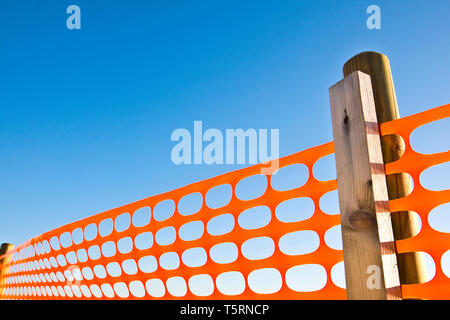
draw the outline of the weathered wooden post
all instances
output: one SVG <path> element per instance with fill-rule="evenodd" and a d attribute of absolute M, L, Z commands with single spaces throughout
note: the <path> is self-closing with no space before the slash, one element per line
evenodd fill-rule
<path fill-rule="evenodd" d="M 394 237 L 388 203 L 388 195 L 386 183 L 380 137 L 370 76 L 357 70 L 330 88 L 330 97 L 334 142 L 343 245 L 347 295 L 348 299 L 368 300 L 401 299 L 400 281 L 397 266 Z"/>
<path fill-rule="evenodd" d="M 386 55 L 376 52 L 364 52 L 355 56 L 346 62 L 343 68 L 344 78 L 356 71 L 361 71 L 370 75 L 374 98 L 377 118 L 379 124 L 400 118 L 389 60 Z M 412 252 L 398 255 L 399 270 L 401 282 L 407 284 L 425 282 L 427 277 L 425 259 L 424 253 L 418 252 Z M 420 230 L 420 222 L 418 216 L 411 212 L 392 212 L 392 220 L 394 235 L 396 240 L 407 238 L 415 235 Z M 391 200 L 406 196 L 412 191 L 413 186 L 407 174 L 400 173 L 386 176 L 389 198 Z M 384 163 L 388 163 L 396 160 L 400 158 L 404 151 L 404 144 L 402 140 L 399 136 L 392 135 L 382 137 L 381 142 L 383 153 Z"/>
<path fill-rule="evenodd" d="M 3 265 L 9 263 L 11 260 L 11 256 L 1 259 L 0 260 L 0 298 L 4 297 L 3 296 L 5 282 L 2 278 L 2 274 L 3 275 L 7 272 L 7 268 L 4 268 Z M 1 256 L 13 250 L 15 245 L 7 243 L 3 243 L 0 248 L 0 256 Z"/>

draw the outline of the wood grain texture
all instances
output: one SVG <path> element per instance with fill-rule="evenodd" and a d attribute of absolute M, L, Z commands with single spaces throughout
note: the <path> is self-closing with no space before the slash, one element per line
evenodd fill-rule
<path fill-rule="evenodd" d="M 383 54 L 376 52 L 363 52 L 353 57 L 345 63 L 343 70 L 344 78 L 357 70 L 370 75 L 373 92 L 378 124 L 400 118 L 389 59 Z M 406 284 L 413 283 L 420 283 L 426 281 L 427 275 L 424 255 L 419 252 L 398 255 L 399 269 L 401 282 Z M 395 239 L 398 240 L 408 238 L 418 233 L 420 229 L 420 222 L 418 217 L 414 213 L 407 211 L 402 212 L 396 212 L 391 214 Z M 406 173 L 391 174 L 386 177 L 389 198 L 391 200 L 403 197 L 410 193 L 413 188 L 410 178 Z M 404 141 L 398 136 L 394 135 L 390 135 L 381 138 L 384 163 L 389 163 L 399 159 L 404 152 Z"/>
<path fill-rule="evenodd" d="M 391 246 L 383 250 L 380 241 L 392 244 L 394 239 L 393 231 L 387 204 L 388 196 L 384 171 L 384 166 L 370 76 L 361 72 L 355 72 L 350 75 L 330 88 L 330 99 L 332 118 L 341 220 L 347 295 L 348 299 L 399 299 L 401 295 L 395 250 L 393 255 Z M 381 271 L 380 287 L 375 288 L 367 286 L 368 272 L 372 266 L 377 266 Z"/>

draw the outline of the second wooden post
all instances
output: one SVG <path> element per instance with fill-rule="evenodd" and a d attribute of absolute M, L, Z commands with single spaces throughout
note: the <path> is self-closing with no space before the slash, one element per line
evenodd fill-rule
<path fill-rule="evenodd" d="M 389 59 L 386 55 L 376 52 L 369 51 L 363 52 L 353 57 L 345 63 L 343 70 L 344 78 L 355 72 L 360 71 L 370 75 L 374 98 L 377 120 L 379 124 L 400 118 Z M 427 280 L 425 257 L 422 252 L 411 252 L 398 255 L 399 270 L 401 282 L 405 284 L 421 283 Z M 420 228 L 420 219 L 417 214 L 407 211 L 392 213 L 392 220 L 394 235 L 396 240 L 408 238 L 413 236 L 419 232 Z M 386 176 L 389 198 L 391 200 L 403 197 L 409 194 L 412 190 L 413 186 L 409 176 L 405 172 Z M 404 144 L 401 138 L 395 135 L 391 135 L 380 138 L 383 152 L 384 163 L 392 162 L 400 158 L 404 151 Z"/>

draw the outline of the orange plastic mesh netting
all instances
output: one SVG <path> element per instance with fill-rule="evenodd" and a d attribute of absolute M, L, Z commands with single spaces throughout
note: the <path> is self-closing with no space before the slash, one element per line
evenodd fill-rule
<path fill-rule="evenodd" d="M 340 224 L 340 215 L 324 213 L 318 203 L 323 196 L 337 189 L 336 180 L 320 181 L 313 176 L 313 167 L 318 160 L 333 153 L 333 143 L 331 142 L 279 159 L 280 172 L 286 167 L 297 164 L 304 164 L 308 169 L 308 180 L 301 186 L 281 191 L 273 188 L 271 181 L 274 176 L 267 175 L 267 188 L 263 194 L 251 200 L 240 200 L 235 193 L 237 184 L 246 178 L 260 174 L 262 165 L 253 166 L 189 185 L 185 187 L 110 210 L 48 232 L 30 240 L 2 257 L 4 262 L 0 279 L 0 297 L 6 299 L 219 299 L 346 299 L 345 289 L 336 285 L 332 279 L 332 269 L 344 260 L 342 250 L 328 246 L 325 240 L 325 232 Z M 450 116 L 450 104 L 417 114 L 380 125 L 381 135 L 398 134 L 403 138 L 406 147 L 401 159 L 386 165 L 386 174 L 405 172 L 412 176 L 415 187 L 409 196 L 389 202 L 391 212 L 410 210 L 418 213 L 422 220 L 422 229 L 416 236 L 404 240 L 396 241 L 398 253 L 414 251 L 424 251 L 431 255 L 436 266 L 436 274 L 432 280 L 424 284 L 402 285 L 403 298 L 449 299 L 450 293 L 450 279 L 445 274 L 441 258 L 450 248 L 450 234 L 437 231 L 429 225 L 428 216 L 432 209 L 450 201 L 450 190 L 438 191 L 427 190 L 420 183 L 419 176 L 427 168 L 450 160 L 449 152 L 425 155 L 415 152 L 410 145 L 410 135 L 419 126 Z M 321 265 L 327 281 L 313 292 L 299 291 L 286 280 L 289 273 L 297 267 L 310 264 Z M 314 211 L 311 217 L 297 222 L 282 222 L 275 214 L 277 206 L 286 201 L 300 197 L 309 197 L 314 204 Z M 214 235 L 204 231 L 195 240 L 180 239 L 180 228 L 191 222 L 199 222 L 205 230 L 211 220 L 228 213 L 233 217 L 234 227 L 221 235 Z M 304 230 L 313 230 L 320 241 L 317 249 L 310 253 L 294 255 L 280 249 L 280 240 L 287 235 Z M 183 262 L 171 270 L 165 269 L 157 262 L 151 271 L 142 266 L 143 259 L 152 259 L 156 262 L 168 252 L 181 256 L 193 247 L 204 251 L 205 259 L 195 268 Z M 172 199 L 174 204 L 172 216 L 164 220 L 153 219 L 145 226 L 137 226 L 130 222 L 142 207 L 154 209 L 156 204 Z M 244 256 L 242 249 L 247 240 L 268 236 L 273 243 L 274 250 L 270 256 L 254 259 Z M 243 228 L 238 220 L 246 210 L 265 205 L 270 211 L 269 221 L 255 229 Z M 205 201 L 208 191 L 224 184 L 231 185 L 231 201 L 218 208 L 209 208 Z M 256 276 L 261 269 L 272 270 L 272 280 L 279 281 L 279 286 L 270 292 L 265 292 L 253 287 L 249 278 Z M 202 200 L 202 205 L 198 212 L 186 215 L 179 212 L 178 205 L 186 195 L 200 193 Z M 234 243 L 236 253 L 233 261 L 217 261 L 211 255 L 211 250 L 224 243 Z M 231 272 L 239 273 L 243 283 L 241 289 L 231 294 L 218 284 Z M 125 215 L 129 215 L 130 223 L 122 229 L 112 228 L 109 234 L 98 234 L 99 225 L 109 220 L 112 224 Z M 158 231 L 172 228 L 177 231 L 172 243 L 160 244 L 154 236 Z M 117 249 L 113 256 L 105 256 L 103 246 L 108 243 L 118 248 L 118 242 L 127 240 L 130 244 L 129 249 L 121 252 Z M 139 248 L 136 240 L 144 234 L 151 235 L 150 248 Z M 195 289 L 194 282 L 201 277 L 207 280 L 201 293 Z M 106 270 L 113 263 L 118 267 L 115 274 Z M 170 282 L 176 282 L 178 288 L 177 293 L 170 289 Z M 69 237 L 69 245 L 62 247 L 64 236 Z M 78 253 L 84 249 L 87 253 L 82 260 Z M 95 231 L 86 238 L 88 228 Z M 125 264 L 133 266 L 126 273 Z M 74 236 L 78 230 L 79 237 Z"/>
<path fill-rule="evenodd" d="M 319 200 L 324 194 L 337 189 L 337 180 L 319 181 L 313 175 L 313 167 L 317 160 L 333 153 L 333 146 L 331 142 L 279 159 L 279 173 L 289 165 L 302 164 L 308 168 L 308 178 L 305 184 L 288 190 L 278 191 L 272 188 L 271 175 L 261 175 L 267 179 L 267 187 L 264 193 L 255 199 L 244 201 L 235 196 L 236 185 L 243 179 L 260 174 L 263 165 L 256 165 L 199 182 L 98 214 L 51 231 L 30 240 L 9 253 L 11 259 L 1 277 L 2 298 L 15 299 L 164 299 L 346 299 L 345 290 L 331 281 L 331 269 L 343 260 L 342 250 L 325 245 L 324 235 L 327 230 L 340 224 L 339 213 L 327 214 L 320 209 Z M 134 217 L 143 206 L 154 209 L 157 204 L 169 199 L 173 200 L 175 213 L 169 218 L 159 221 L 153 218 L 147 225 L 138 227 L 131 223 L 119 230 L 111 228 L 110 234 L 98 235 L 99 224 L 120 219 L 126 214 Z M 326 281 L 314 292 L 300 292 L 286 282 L 286 275 L 295 271 L 296 266 L 318 264 Z M 283 222 L 275 217 L 275 209 L 285 200 L 308 196 L 314 204 L 314 211 L 311 217 L 297 222 Z M 180 239 L 180 227 L 195 221 L 202 224 L 203 231 L 211 220 L 224 214 L 232 214 L 235 227 L 221 235 L 213 235 L 205 230 L 198 239 Z M 301 230 L 312 230 L 320 241 L 317 249 L 307 254 L 297 255 L 279 249 L 279 241 L 285 236 Z M 204 253 L 204 259 L 195 266 L 186 265 L 184 259 L 175 269 L 167 270 L 162 267 L 161 257 L 166 253 L 176 254 L 178 258 L 194 247 Z M 268 236 L 274 249 L 270 257 L 244 257 L 242 247 L 247 240 Z M 239 220 L 247 209 L 266 205 L 270 213 L 268 223 L 253 229 L 243 228 Z M 204 199 L 210 189 L 228 183 L 232 189 L 230 202 L 219 208 L 209 208 Z M 180 214 L 178 205 L 184 196 L 201 193 L 202 205 L 198 212 L 188 215 Z M 211 255 L 211 250 L 224 243 L 234 244 L 235 252 L 234 261 L 219 261 Z M 103 254 L 103 245 L 108 244 L 118 248 L 120 241 L 130 242 L 129 248 L 108 257 Z M 172 243 L 158 243 L 158 231 L 174 228 L 177 232 Z M 230 272 L 239 273 L 240 284 L 235 283 L 232 292 L 222 285 Z M 137 238 L 145 234 L 150 236 L 150 248 L 137 248 Z M 252 288 L 250 278 L 258 278 L 263 288 Z M 203 280 L 202 290 L 195 290 L 195 280 Z M 263 287 L 266 282 L 278 282 L 270 290 Z M 145 262 L 150 260 L 160 262 L 150 269 Z M 63 238 L 68 236 L 70 246 L 62 247 Z M 75 234 L 84 230 L 84 238 L 76 240 Z M 87 254 L 82 260 L 77 254 L 84 249 Z M 261 268 L 271 274 L 265 280 Z M 86 238 L 88 228 L 95 231 Z M 111 264 L 115 264 L 115 272 L 109 271 Z M 171 283 L 177 287 L 171 291 Z"/>
<path fill-rule="evenodd" d="M 450 299 L 450 266 L 443 263 L 443 257 L 445 253 L 449 254 L 450 246 L 450 233 L 441 232 L 432 228 L 429 219 L 430 212 L 435 208 L 446 203 L 450 202 L 450 190 L 435 191 L 424 188 L 420 180 L 421 174 L 428 168 L 450 161 L 450 151 L 431 154 L 424 154 L 418 153 L 412 149 L 410 141 L 411 133 L 420 126 L 442 119 L 450 117 L 450 103 L 443 106 L 431 109 L 418 114 L 381 124 L 381 135 L 397 134 L 401 136 L 405 144 L 405 151 L 399 160 L 385 165 L 386 174 L 391 174 L 403 172 L 407 173 L 412 177 L 414 187 L 412 192 L 405 197 L 389 201 L 390 212 L 407 211 L 414 211 L 421 217 L 422 227 L 418 234 L 410 238 L 396 241 L 397 250 L 398 254 L 409 252 L 420 251 L 428 253 L 433 259 L 436 270 L 435 276 L 427 283 L 402 285 L 402 292 L 403 298 L 435 299 Z M 446 212 L 448 222 L 450 219 L 449 212 Z"/>

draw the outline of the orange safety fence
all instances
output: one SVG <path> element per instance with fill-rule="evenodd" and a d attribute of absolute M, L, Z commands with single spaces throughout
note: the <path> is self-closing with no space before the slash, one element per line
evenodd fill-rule
<path fill-rule="evenodd" d="M 331 215 L 321 211 L 318 200 L 325 194 L 337 188 L 337 180 L 319 181 L 313 175 L 313 167 L 317 160 L 333 153 L 333 143 L 329 142 L 279 159 L 279 174 L 287 165 L 306 164 L 309 173 L 307 181 L 302 186 L 280 191 L 272 187 L 272 175 L 263 175 L 267 180 L 267 190 L 259 197 L 249 200 L 240 200 L 236 195 L 236 185 L 245 178 L 261 174 L 262 164 L 242 169 L 199 182 L 92 216 L 45 233 L 16 248 L 8 254 L 12 261 L 2 267 L 6 270 L 1 275 L 1 298 L 16 299 L 217 299 L 346 299 L 346 291 L 331 281 L 331 269 L 343 260 L 343 252 L 327 246 L 324 237 L 326 231 L 340 224 L 339 214 Z M 144 207 L 153 208 L 168 199 L 176 204 L 173 208 L 174 214 L 169 218 L 159 221 L 154 218 L 145 226 L 136 226 L 132 223 L 113 229 L 112 222 L 123 218 L 124 214 L 134 216 Z M 283 222 L 275 217 L 275 210 L 282 202 L 299 197 L 309 197 L 314 203 L 314 213 L 307 219 L 295 222 Z M 326 280 L 322 287 L 312 292 L 300 292 L 286 281 L 286 277 L 300 271 L 297 266 L 319 265 Z M 318 248 L 312 252 L 300 255 L 280 249 L 279 242 L 294 232 L 303 230 L 313 230 L 320 241 Z M 229 203 L 219 208 L 209 208 L 204 199 L 210 189 L 229 183 L 233 191 Z M 245 257 L 242 248 L 252 239 L 264 237 L 273 245 L 274 250 L 270 257 Z M 257 228 L 244 228 L 241 223 L 249 209 L 266 205 L 270 218 Z M 220 235 L 213 235 L 204 230 L 212 220 L 225 214 L 231 214 L 235 227 Z M 198 212 L 180 213 L 179 204 L 185 196 L 201 193 L 202 205 Z M 202 224 L 202 232 L 198 239 L 181 239 L 180 228 L 194 222 Z M 233 261 L 221 261 L 212 255 L 213 250 L 223 244 L 231 245 L 235 252 Z M 162 268 L 161 257 L 169 253 L 183 259 L 176 269 L 169 270 Z M 158 243 L 158 233 L 168 229 L 177 230 L 173 243 Z M 197 265 L 186 265 L 184 257 L 191 249 L 204 253 L 196 258 Z M 109 221 L 111 225 L 110 234 L 98 235 L 99 225 Z M 138 237 L 150 235 L 149 248 L 138 247 Z M 103 250 L 105 245 L 113 245 L 115 255 L 107 256 Z M 120 241 L 131 243 L 125 251 L 115 250 Z M 278 288 L 264 288 L 264 282 L 279 282 Z M 250 278 L 258 280 L 262 288 L 252 286 Z M 63 248 L 63 237 L 70 239 L 67 246 Z M 84 230 L 84 237 L 80 239 L 74 235 Z M 230 277 L 233 273 L 235 279 L 230 291 Z M 160 262 L 149 268 L 149 261 Z M 81 260 L 80 250 L 87 252 Z M 87 229 L 95 231 L 88 236 Z M 196 283 L 200 283 L 200 291 Z"/>
<path fill-rule="evenodd" d="M 0 298 L 7 299 L 230 299 L 346 299 L 346 291 L 332 281 L 332 268 L 343 261 L 343 251 L 326 245 L 325 232 L 340 224 L 340 216 L 327 214 L 319 207 L 319 201 L 324 194 L 337 189 L 336 180 L 320 181 L 313 176 L 313 167 L 318 160 L 333 153 L 333 143 L 329 142 L 279 159 L 280 171 L 293 164 L 303 164 L 307 166 L 309 175 L 304 185 L 288 190 L 280 190 L 272 187 L 271 179 L 275 176 L 266 175 L 267 187 L 262 195 L 250 200 L 238 199 L 235 191 L 238 183 L 249 177 L 261 174 L 262 165 L 249 167 L 199 182 L 98 214 L 45 233 L 28 241 L 1 257 Z M 409 140 L 411 132 L 420 126 L 450 116 L 450 104 L 380 125 L 381 135 L 398 134 L 404 139 L 406 147 L 405 152 L 399 160 L 386 165 L 386 174 L 405 172 L 411 175 L 414 181 L 414 189 L 410 195 L 389 202 L 391 212 L 410 210 L 419 214 L 422 220 L 422 229 L 417 235 L 409 239 L 396 241 L 398 253 L 417 251 L 425 251 L 431 255 L 436 265 L 436 276 L 425 284 L 402 285 L 403 298 L 449 299 L 450 295 L 450 280 L 444 273 L 441 262 L 442 256 L 450 249 L 450 234 L 437 231 L 430 227 L 427 217 L 432 209 L 450 201 L 450 190 L 432 191 L 425 189 L 420 183 L 419 176 L 427 168 L 450 160 L 449 152 L 426 155 L 415 152 L 411 147 Z M 310 264 L 321 265 L 326 277 L 325 285 L 311 292 L 300 291 L 286 280 L 292 271 Z M 310 218 L 294 222 L 281 221 L 275 214 L 277 206 L 286 201 L 300 197 L 309 197 L 314 203 L 314 212 Z M 311 230 L 317 234 L 320 241 L 318 248 L 312 252 L 299 255 L 281 250 L 279 241 L 293 232 Z M 152 219 L 147 225 L 137 226 L 131 222 L 142 208 L 147 207 L 152 211 L 160 202 L 173 201 L 173 215 L 163 220 Z M 267 236 L 275 248 L 270 256 L 257 259 L 243 255 L 242 247 L 250 240 Z M 244 228 L 240 222 L 246 210 L 265 205 L 270 211 L 269 220 L 257 228 Z M 218 208 L 208 207 L 205 198 L 210 190 L 221 185 L 230 185 L 232 189 L 230 202 Z M 253 287 L 250 278 L 259 277 L 261 270 L 271 270 L 273 278 L 280 281 L 279 287 L 269 292 Z M 235 226 L 218 236 L 205 231 L 210 222 L 226 214 L 231 215 Z M 180 213 L 179 204 L 186 195 L 201 194 L 202 204 L 198 212 Z M 219 261 L 211 254 L 217 246 L 230 243 L 235 249 L 233 261 Z M 181 239 L 179 230 L 193 221 L 202 224 L 202 233 L 195 239 Z M 169 252 L 183 259 L 175 269 L 164 269 L 161 264 L 161 257 Z M 195 248 L 204 253 L 204 257 L 197 266 L 186 264 L 182 256 Z M 158 243 L 157 233 L 169 229 L 176 230 L 176 237 L 169 243 Z M 231 273 L 240 277 L 241 285 L 235 285 L 233 293 L 224 284 Z M 129 224 L 118 229 L 116 221 L 128 214 Z M 149 235 L 148 247 L 140 247 L 137 240 L 144 235 Z M 110 232 L 99 234 L 100 225 L 110 222 Z M 105 254 L 103 247 L 108 244 L 114 248 L 114 255 Z M 126 251 L 117 250 L 121 241 L 131 243 Z M 149 269 L 145 261 L 155 261 L 154 267 Z M 201 279 L 203 291 L 194 283 Z M 116 265 L 116 272 L 110 272 L 110 265 Z M 171 284 L 176 284 L 178 290 L 171 290 Z"/>
<path fill-rule="evenodd" d="M 422 227 L 418 234 L 410 238 L 396 241 L 397 253 L 413 252 L 418 251 L 428 253 L 433 259 L 436 269 L 436 274 L 430 281 L 420 284 L 412 284 L 402 285 L 402 298 L 433 299 L 450 299 L 450 267 L 447 268 L 447 276 L 444 271 L 443 256 L 450 253 L 450 233 L 441 232 L 432 228 L 429 221 L 429 214 L 433 209 L 450 201 L 450 190 L 435 191 L 424 188 L 420 180 L 420 175 L 428 168 L 450 161 L 450 151 L 431 154 L 422 154 L 413 150 L 410 143 L 411 133 L 420 126 L 442 119 L 450 117 L 450 104 L 435 108 L 410 116 L 386 123 L 381 124 L 380 129 L 382 135 L 396 134 L 401 136 L 405 144 L 405 150 L 401 158 L 394 162 L 385 165 L 386 175 L 403 172 L 407 173 L 412 177 L 414 186 L 413 191 L 405 197 L 389 201 L 390 212 L 411 211 L 415 212 L 421 217 Z M 446 212 L 449 220 L 450 220 L 450 212 Z"/>

